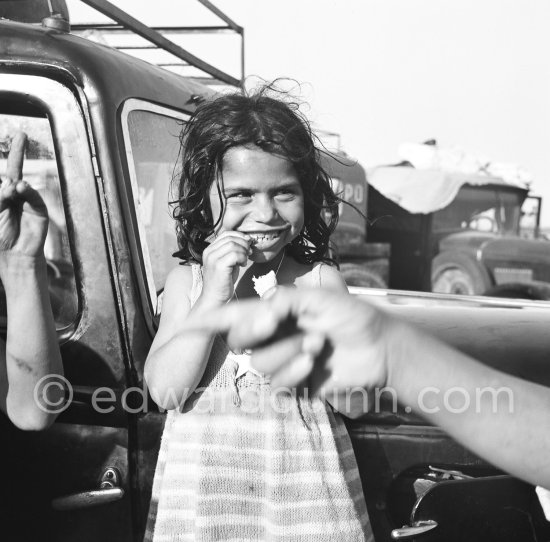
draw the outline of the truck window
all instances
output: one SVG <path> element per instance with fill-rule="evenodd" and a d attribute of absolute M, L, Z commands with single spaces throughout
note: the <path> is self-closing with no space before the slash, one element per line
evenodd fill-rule
<path fill-rule="evenodd" d="M 188 119 L 188 115 L 133 99 L 126 102 L 122 116 L 122 124 L 138 224 L 140 239 L 151 302 L 156 314 L 160 312 L 158 298 L 163 289 L 167 273 L 179 262 L 171 256 L 177 249 L 175 226 L 169 203 L 173 199 L 171 193 L 171 181 L 178 173 L 178 160 L 180 148 L 180 135 L 184 122 Z"/>
<path fill-rule="evenodd" d="M 21 104 L 4 102 L 0 109 L 0 174 L 5 175 L 7 158 L 14 134 L 19 131 L 26 132 L 28 139 L 23 170 L 23 178 L 41 194 L 47 206 L 49 215 L 49 227 L 44 250 L 48 266 L 49 289 L 53 312 L 57 328 L 62 329 L 67 327 L 75 320 L 77 313 L 77 297 L 73 264 L 70 249 L 54 145 L 49 120 L 38 109 L 25 104 Z M 2 287 L 0 291 L 0 319 L 4 326 L 6 322 L 5 294 Z M 21 115 L 16 111 L 21 108 Z"/>
<path fill-rule="evenodd" d="M 452 203 L 445 208 L 434 213 L 433 226 L 435 233 L 449 233 L 466 229 L 472 230 L 506 234 L 519 234 L 520 211 L 522 202 L 520 195 L 515 193 L 502 190 L 498 190 L 488 186 L 481 186 L 475 187 L 463 186 Z"/>

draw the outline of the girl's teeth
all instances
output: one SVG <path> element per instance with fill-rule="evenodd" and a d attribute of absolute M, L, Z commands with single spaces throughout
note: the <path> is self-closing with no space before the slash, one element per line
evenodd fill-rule
<path fill-rule="evenodd" d="M 277 234 L 271 234 L 261 235 L 253 234 L 255 235 L 251 235 L 251 238 L 254 243 L 271 240 L 275 239 L 279 235 Z"/>

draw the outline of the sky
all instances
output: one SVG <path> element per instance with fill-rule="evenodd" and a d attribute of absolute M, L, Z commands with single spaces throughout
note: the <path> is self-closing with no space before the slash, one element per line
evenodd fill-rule
<path fill-rule="evenodd" d="M 255 76 L 268 80 L 284 77 L 300 82 L 292 88 L 306 103 L 304 111 L 316 128 L 340 134 L 342 148 L 366 168 L 399 161 L 398 148 L 403 142 L 419 142 L 435 138 L 441 147 L 458 147 L 490 161 L 517 164 L 529 171 L 533 178 L 532 193 L 543 196 L 543 225 L 550 228 L 550 33 L 547 28 L 550 17 L 550 1 L 539 0 L 212 0 L 216 5 L 245 29 L 245 72 L 251 85 Z M 157 0 L 154 5 L 144 0 L 117 0 L 116 5 L 151 25 L 217 24 L 196 0 Z M 238 40 L 230 35 L 217 38 L 190 38 L 182 45 L 226 70 L 236 73 L 238 65 Z M 67 0 L 73 22 L 101 20 L 77 0 Z"/>

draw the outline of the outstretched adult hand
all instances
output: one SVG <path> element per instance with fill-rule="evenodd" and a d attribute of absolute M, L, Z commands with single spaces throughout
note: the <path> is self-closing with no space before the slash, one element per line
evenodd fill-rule
<path fill-rule="evenodd" d="M 19 132 L 14 136 L 7 162 L 7 170 L 0 187 L 0 258 L 5 258 L 10 255 L 19 255 L 33 257 L 42 254 L 45 239 L 48 227 L 48 214 L 46 206 L 39 193 L 26 182 L 21 180 L 25 147 L 27 138 L 26 134 Z"/>
<path fill-rule="evenodd" d="M 211 318 L 203 313 L 200 318 L 188 320 L 186 327 L 226 333 L 229 346 L 237 348 L 253 348 L 252 365 L 259 371 L 270 374 L 273 386 L 294 387 L 309 377 L 309 384 L 316 391 L 342 390 L 359 386 L 366 388 L 384 387 L 387 378 L 385 333 L 393 324 L 384 313 L 350 296 L 319 289 L 301 290 L 278 288 L 275 294 L 266 301 L 244 301 L 237 304 L 231 304 L 212 312 Z"/>
<path fill-rule="evenodd" d="M 351 296 L 340 295 L 326 290 L 287 290 L 278 288 L 276 294 L 268 300 L 231 303 L 189 319 L 185 324 L 186 330 L 225 333 L 231 347 L 254 348 L 252 362 L 255 369 L 272 374 L 272 386 L 292 387 L 309 376 L 308 384 L 323 394 L 345 391 L 357 387 L 372 389 L 383 387 L 394 390 L 399 401 L 430 422 L 443 428 L 456 440 L 493 464 L 534 484 L 550 488 L 550 469 L 548 459 L 550 432 L 540 430 L 547 421 L 550 410 L 550 395 L 547 388 L 495 370 L 444 344 L 372 306 Z M 459 389 L 461 393 L 461 408 L 465 397 L 469 398 L 468 407 L 457 410 L 455 405 L 448 406 L 447 393 Z M 479 390 L 508 391 L 500 399 L 496 408 L 491 393 L 479 398 Z"/>

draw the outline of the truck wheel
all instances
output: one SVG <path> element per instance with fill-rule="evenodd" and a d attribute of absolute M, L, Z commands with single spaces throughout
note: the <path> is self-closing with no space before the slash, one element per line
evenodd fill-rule
<path fill-rule="evenodd" d="M 432 261 L 432 265 L 431 282 L 432 286 L 431 291 L 437 293 L 459 294 L 466 295 L 482 295 L 491 285 L 489 277 L 486 271 L 477 264 L 472 258 L 465 254 L 457 253 L 443 252 L 435 257 Z"/>
<path fill-rule="evenodd" d="M 374 288 L 380 288 L 384 289 L 388 287 L 383 278 L 371 270 L 361 265 L 348 263 L 345 263 L 340 266 L 340 271 L 347 285 L 352 286 Z"/>

